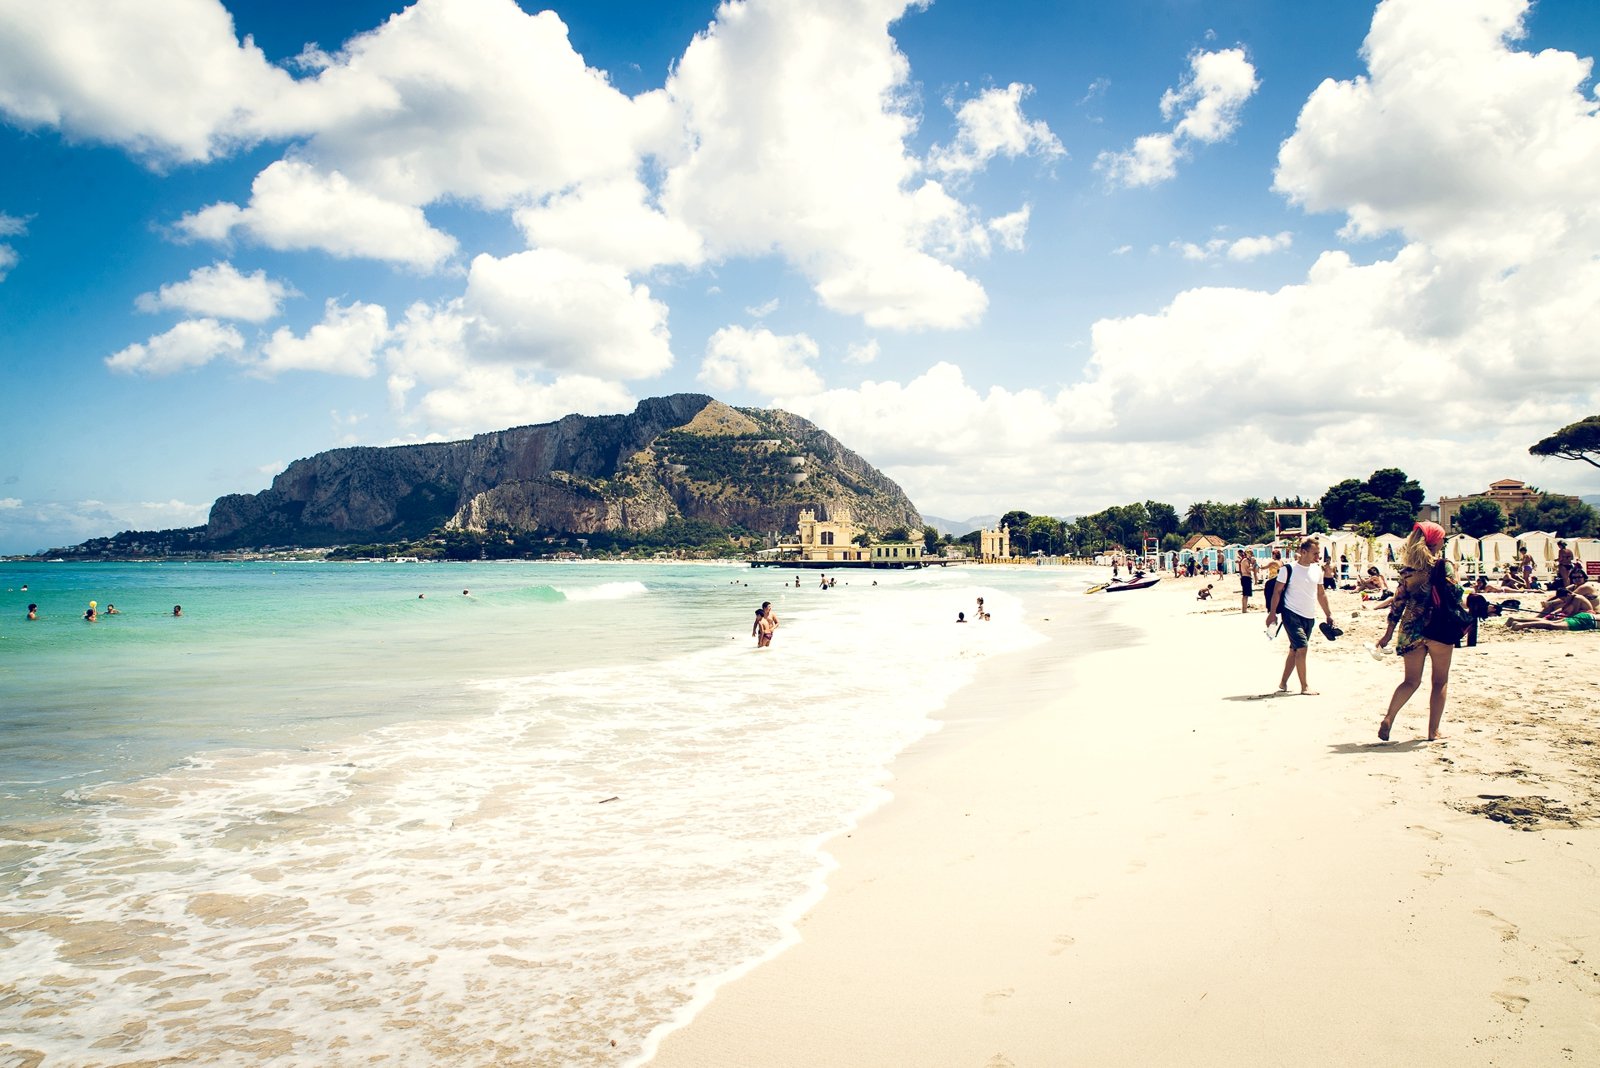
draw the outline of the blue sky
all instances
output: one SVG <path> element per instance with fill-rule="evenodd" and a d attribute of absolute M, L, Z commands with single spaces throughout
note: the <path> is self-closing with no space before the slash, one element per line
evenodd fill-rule
<path fill-rule="evenodd" d="M 262 490 L 289 461 L 333 447 L 448 439 L 578 413 L 625 412 L 643 397 L 697 390 L 738 405 L 781 406 L 816 421 L 900 482 L 923 511 L 956 519 L 1015 508 L 1066 516 L 1131 501 L 1318 494 L 1334 481 L 1400 465 L 1437 498 L 1514 476 L 1563 493 L 1600 492 L 1594 467 L 1526 456 L 1529 443 L 1600 408 L 1600 130 L 1594 80 L 1600 13 L 1589 0 L 1390 0 L 1382 4 L 1158 0 L 1131 3 L 827 0 L 809 3 L 587 2 L 546 9 L 505 0 L 319 3 L 174 0 L 142 5 L 0 0 L 0 358 L 11 416 L 0 429 L 0 552 L 27 552 L 119 531 L 200 524 L 217 495 Z"/>

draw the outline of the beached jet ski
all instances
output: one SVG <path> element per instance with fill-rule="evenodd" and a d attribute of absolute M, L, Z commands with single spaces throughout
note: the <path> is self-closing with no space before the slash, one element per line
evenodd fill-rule
<path fill-rule="evenodd" d="M 1142 589 L 1152 587 L 1160 581 L 1160 577 L 1140 574 L 1133 579 L 1125 582 L 1108 584 L 1103 591 L 1108 593 Z"/>

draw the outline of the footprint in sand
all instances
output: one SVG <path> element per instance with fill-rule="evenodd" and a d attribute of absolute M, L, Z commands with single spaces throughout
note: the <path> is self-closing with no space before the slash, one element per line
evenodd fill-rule
<path fill-rule="evenodd" d="M 1432 861 L 1427 869 L 1422 870 L 1418 873 L 1424 878 L 1430 880 L 1439 878 L 1444 874 L 1445 866 L 1441 861 Z"/>
<path fill-rule="evenodd" d="M 1010 1059 L 1004 1054 L 997 1053 L 990 1059 L 985 1064 L 984 1068 L 1015 1068 L 1015 1062 Z"/>
<path fill-rule="evenodd" d="M 984 995 L 982 1002 L 982 1009 L 985 1014 L 992 1015 L 998 1013 L 1003 1003 L 1014 996 L 1014 988 L 1003 988 Z"/>
<path fill-rule="evenodd" d="M 1508 1011 L 1515 1014 L 1521 1014 L 1530 1003 L 1530 999 L 1511 990 L 1491 992 L 1491 997 L 1498 1002 Z M 1511 976 L 1504 981 L 1506 986 L 1517 988 L 1526 988 L 1529 980 L 1520 976 Z"/>
<path fill-rule="evenodd" d="M 1499 934 L 1501 941 L 1510 941 L 1517 940 L 1520 929 L 1518 925 L 1505 920 L 1489 910 L 1479 909 L 1474 913 L 1494 921 L 1492 925 Z"/>
<path fill-rule="evenodd" d="M 1407 829 L 1417 832 L 1433 840 L 1441 840 L 1444 836 L 1442 833 L 1421 825 L 1408 825 Z"/>
<path fill-rule="evenodd" d="M 1136 859 L 1129 862 L 1124 874 L 1137 874 L 1143 871 L 1147 865 L 1145 861 Z"/>
<path fill-rule="evenodd" d="M 1068 935 L 1060 935 L 1053 940 L 1052 947 L 1049 951 L 1050 955 L 1055 956 L 1059 955 L 1076 943 L 1076 939 Z"/>

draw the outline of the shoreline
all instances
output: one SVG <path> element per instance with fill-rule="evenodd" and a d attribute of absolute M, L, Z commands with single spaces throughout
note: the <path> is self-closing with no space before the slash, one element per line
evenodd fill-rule
<path fill-rule="evenodd" d="M 1383 618 L 1337 590 L 1329 597 L 1344 638 L 1313 641 L 1309 677 L 1320 697 L 1272 697 L 1286 644 L 1263 641 L 1260 610 L 1241 617 L 1236 596 L 1195 602 L 1200 580 L 1167 579 L 1156 588 L 1097 606 L 1105 624 L 1129 629 L 1120 645 L 1077 653 L 1064 647 L 1070 620 L 1028 621 L 1050 640 L 986 664 L 940 715 L 945 727 L 904 752 L 890 769 L 892 800 L 828 843 L 827 892 L 798 919 L 799 940 L 721 987 L 687 1024 L 661 1036 L 651 1066 L 1193 1064 L 1339 1062 L 1544 1065 L 1600 1058 L 1600 904 L 1584 893 L 1600 863 L 1600 738 L 1587 719 L 1600 700 L 1600 647 L 1586 634 L 1515 634 L 1487 626 L 1477 648 L 1456 650 L 1443 744 L 1425 743 L 1426 687 L 1401 712 L 1391 744 L 1378 744 L 1375 726 L 1400 675 L 1399 659 L 1367 657 Z M 985 704 L 1014 711 L 968 722 L 961 710 Z"/>

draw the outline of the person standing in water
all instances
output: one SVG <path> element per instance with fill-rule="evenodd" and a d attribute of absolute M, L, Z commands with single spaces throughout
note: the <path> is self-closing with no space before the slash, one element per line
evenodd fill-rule
<path fill-rule="evenodd" d="M 762 606 L 756 610 L 752 632 L 752 636 L 757 637 L 757 648 L 766 648 L 770 646 L 773 635 L 780 623 L 770 602 L 763 602 Z"/>

